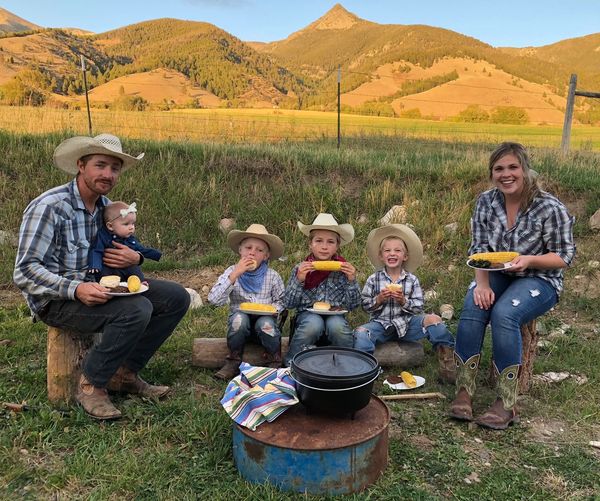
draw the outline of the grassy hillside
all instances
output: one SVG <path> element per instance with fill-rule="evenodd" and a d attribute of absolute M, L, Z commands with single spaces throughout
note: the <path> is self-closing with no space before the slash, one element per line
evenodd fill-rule
<path fill-rule="evenodd" d="M 175 279 L 191 287 L 202 277 L 213 279 L 235 259 L 216 227 L 220 216 L 236 217 L 240 228 L 259 221 L 284 239 L 286 259 L 272 264 L 285 278 L 306 250 L 306 243 L 296 227 L 296 221 L 310 222 L 319 210 L 333 212 L 340 222 L 351 222 L 356 228 L 356 241 L 344 248 L 344 255 L 356 266 L 361 284 L 372 271 L 364 251 L 366 235 L 392 204 L 405 204 L 409 220 L 424 241 L 426 260 L 418 273 L 424 288 L 437 290 L 438 298 L 426 303 L 427 311 L 437 311 L 441 303 L 452 303 L 458 313 L 471 273 L 464 264 L 469 237 L 468 222 L 476 194 L 487 186 L 485 163 L 492 144 L 465 144 L 379 138 L 337 151 L 333 144 L 229 145 L 125 141 L 125 151 L 147 153 L 142 165 L 125 173 L 112 198 L 138 202 L 139 240 L 164 251 L 164 262 L 144 270 L 148 275 Z M 250 485 L 241 479 L 232 461 L 231 422 L 219 405 L 225 384 L 213 380 L 211 371 L 190 366 L 192 339 L 203 335 L 224 337 L 228 309 L 205 306 L 190 313 L 144 371 L 145 379 L 173 385 L 173 396 L 160 404 L 136 398 L 115 398 L 125 417 L 119 422 L 100 424 L 91 421 L 76 407 L 53 409 L 46 400 L 45 325 L 31 323 L 23 303 L 9 285 L 14 246 L 8 242 L 0 246 L 0 394 L 5 402 L 27 402 L 29 410 L 15 414 L 0 406 L 0 499 L 135 499 L 286 500 L 324 498 L 281 492 L 271 485 Z M 441 499 L 592 499 L 600 490 L 598 471 L 600 454 L 587 443 L 600 438 L 598 385 L 600 380 L 597 314 L 600 304 L 597 288 L 581 286 L 599 274 L 586 263 L 596 258 L 600 237 L 587 229 L 586 222 L 600 198 L 598 156 L 582 153 L 561 159 L 553 150 L 533 149 L 533 162 L 547 187 L 562 198 L 576 216 L 578 259 L 567 275 L 567 289 L 558 307 L 544 317 L 546 347 L 537 355 L 535 372 L 564 371 L 588 377 L 582 386 L 570 378 L 556 385 L 538 383 L 518 401 L 523 423 L 501 434 L 447 421 L 445 415 L 452 388 L 435 383 L 436 363 L 426 342 L 426 364 L 413 372 L 426 378 L 425 391 L 441 391 L 447 399 L 390 403 L 389 460 L 384 476 L 364 492 L 346 498 L 356 500 Z M 68 176 L 50 165 L 51 153 L 63 137 L 0 134 L 0 229 L 15 232 L 25 203 L 45 189 L 68 180 Z M 489 358 L 486 354 L 475 407 L 479 412 L 494 398 L 485 381 Z M 349 317 L 353 326 L 365 320 L 364 312 L 353 312 Z M 456 234 L 446 234 L 444 224 L 458 222 Z M 377 394 L 390 392 L 378 381 L 374 389 Z M 563 334 L 551 334 L 564 323 Z M 367 223 L 356 222 L 363 213 Z M 385 375 L 399 373 L 396 367 Z"/>

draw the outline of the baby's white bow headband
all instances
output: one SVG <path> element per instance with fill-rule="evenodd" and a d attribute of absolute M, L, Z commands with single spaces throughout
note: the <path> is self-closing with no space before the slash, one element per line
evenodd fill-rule
<path fill-rule="evenodd" d="M 136 204 L 137 203 L 133 202 L 127 208 L 123 209 L 120 210 L 120 216 L 122 217 L 126 217 L 128 214 L 137 212 Z"/>

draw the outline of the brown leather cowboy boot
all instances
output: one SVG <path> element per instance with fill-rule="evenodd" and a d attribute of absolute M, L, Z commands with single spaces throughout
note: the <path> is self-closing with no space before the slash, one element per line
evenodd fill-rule
<path fill-rule="evenodd" d="M 454 357 L 457 370 L 456 385 L 456 397 L 450 406 L 449 416 L 459 420 L 470 421 L 473 419 L 472 408 L 472 396 L 474 395 L 476 386 L 476 378 L 479 366 L 480 354 L 473 355 L 465 362 L 454 352 Z"/>
<path fill-rule="evenodd" d="M 277 352 L 273 353 L 263 352 L 263 358 L 265 361 L 265 367 L 273 368 L 277 369 L 282 366 L 281 347 Z"/>
<path fill-rule="evenodd" d="M 167 386 L 151 385 L 139 377 L 137 373 L 123 366 L 121 366 L 111 378 L 107 385 L 107 389 L 111 391 L 123 393 L 136 394 L 144 397 L 158 399 L 165 397 L 171 389 Z"/>
<path fill-rule="evenodd" d="M 453 355 L 453 348 L 443 345 L 439 345 L 436 351 L 437 353 L 439 370 L 438 375 L 438 381 L 442 383 L 451 384 L 456 384 L 456 366 Z"/>
<path fill-rule="evenodd" d="M 516 406 L 518 392 L 518 388 L 520 369 L 521 365 L 514 365 L 506 367 L 499 375 L 498 370 L 494 363 L 494 369 L 498 376 L 497 391 L 498 397 L 492 406 L 485 412 L 475 420 L 476 424 L 488 428 L 496 430 L 505 430 L 510 424 L 519 422 Z"/>
<path fill-rule="evenodd" d="M 239 374 L 239 366 L 242 360 L 241 357 L 241 353 L 236 351 L 230 351 L 226 359 L 225 363 L 218 372 L 215 373 L 214 377 L 218 379 L 225 380 L 229 381 L 230 380 Z"/>
<path fill-rule="evenodd" d="M 109 397 L 106 389 L 96 387 L 88 381 L 86 377 L 82 374 L 79 381 L 75 398 L 89 416 L 95 419 L 102 420 L 111 420 L 120 418 L 122 414 L 112 403 Z"/>

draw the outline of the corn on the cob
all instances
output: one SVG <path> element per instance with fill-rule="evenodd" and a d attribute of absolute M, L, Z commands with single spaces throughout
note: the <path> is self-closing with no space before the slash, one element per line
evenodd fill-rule
<path fill-rule="evenodd" d="M 248 302 L 244 302 L 240 304 L 240 310 L 245 311 L 243 310 L 249 311 L 247 310 L 254 311 L 262 311 L 272 313 L 277 313 L 277 308 L 272 305 L 258 303 Z"/>
<path fill-rule="evenodd" d="M 479 260 L 488 261 L 491 263 L 504 263 L 509 262 L 519 255 L 519 252 L 506 251 L 504 252 L 491 252 L 479 253 L 469 256 L 469 260 Z"/>
<path fill-rule="evenodd" d="M 407 371 L 402 371 L 400 375 L 403 381 L 408 388 L 415 388 L 417 383 L 416 380 L 412 374 L 411 374 Z"/>
<path fill-rule="evenodd" d="M 314 270 L 325 271 L 341 271 L 342 262 L 338 261 L 313 261 L 312 263 Z"/>
<path fill-rule="evenodd" d="M 140 278 L 136 275 L 132 275 L 128 277 L 127 282 L 127 287 L 130 293 L 131 292 L 136 292 L 140 290 L 141 286 L 141 282 Z"/>

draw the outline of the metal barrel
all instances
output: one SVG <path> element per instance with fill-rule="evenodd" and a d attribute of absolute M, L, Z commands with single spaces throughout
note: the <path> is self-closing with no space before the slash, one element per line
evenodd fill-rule
<path fill-rule="evenodd" d="M 388 455 L 388 428 L 390 416 L 387 406 L 374 395 L 367 406 L 355 413 L 353 418 L 322 414 L 311 414 L 301 405 L 294 406 L 271 423 L 264 423 L 253 432 L 238 425 L 233 427 L 233 454 L 236 467 L 243 478 L 252 483 L 270 483 L 285 491 L 293 491 L 312 494 L 346 494 L 360 491 L 376 481 L 386 468 Z"/>

